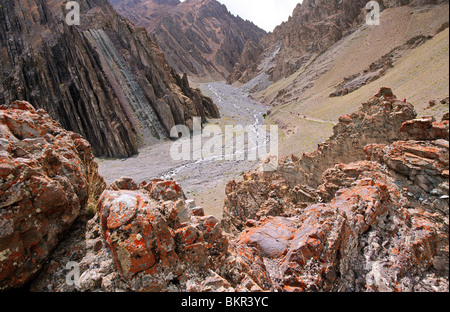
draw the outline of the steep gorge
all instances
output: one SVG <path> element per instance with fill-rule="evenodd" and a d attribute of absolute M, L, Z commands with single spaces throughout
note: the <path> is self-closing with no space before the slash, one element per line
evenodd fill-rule
<path fill-rule="evenodd" d="M 247 39 L 236 78 L 251 82 L 238 89 L 220 82 L 203 85 L 204 94 L 213 94 L 224 118 L 210 122 L 218 127 L 247 119 L 258 126 L 265 108 L 247 99 L 247 91 L 259 88 L 272 90 L 272 106 L 264 119 L 279 125 L 288 139 L 281 143 L 290 156 L 280 158 L 276 171 L 249 170 L 236 164 L 207 159 L 173 166 L 164 154 L 171 142 L 152 146 L 147 158 L 139 164 L 139 157 L 103 161 L 98 168 L 89 144 L 81 135 L 62 129 L 52 116 L 67 128 L 73 127 L 92 142 L 92 149 L 105 149 L 104 155 L 127 152 L 166 135 L 172 124 L 179 123 L 192 127 L 192 116 L 219 117 L 219 110 L 212 100 L 190 86 L 187 75 L 180 76 L 166 61 L 155 40 L 143 29 L 118 16 L 105 0 L 82 0 L 82 24 L 78 27 L 65 26 L 60 3 L 55 0 L 20 0 L 6 5 L 0 2 L 0 291 L 23 287 L 30 291 L 93 292 L 151 291 L 174 292 L 449 292 L 449 125 L 448 98 L 434 103 L 435 113 L 446 112 L 437 118 L 415 110 L 423 104 L 404 99 L 412 94 L 402 91 L 396 97 L 391 89 L 383 87 L 371 97 L 374 85 L 357 91 L 366 93 L 361 105 L 346 94 L 329 99 L 330 89 L 349 74 L 343 63 L 348 61 L 357 74 L 367 68 L 353 59 L 367 57 L 367 49 L 383 55 L 417 32 L 428 40 L 422 47 L 427 58 L 415 57 L 418 50 L 413 50 L 405 57 L 414 67 L 437 67 L 441 74 L 434 80 L 423 74 L 416 77 L 396 64 L 401 79 L 409 82 L 417 78 L 426 90 L 421 96 L 441 96 L 438 87 L 448 89 L 448 69 L 423 60 L 448 58 L 448 17 L 435 0 L 386 0 L 383 5 L 428 4 L 386 12 L 387 24 L 375 30 L 361 27 L 351 32 L 362 16 L 356 11 L 339 11 L 357 0 L 308 0 L 296 9 L 295 17 L 278 28 L 279 40 L 254 42 Z M 197 206 L 187 182 L 204 190 L 214 183 L 207 180 L 227 179 L 222 218 L 209 215 L 211 204 Z M 321 132 L 332 124 L 332 135 L 310 153 L 300 153 L 310 132 Z M 67 283 L 67 264 L 75 262 L 80 271 L 78 282 Z M 101 166 L 129 177 L 103 181 Z M 329 84 L 321 90 L 325 98 L 314 99 L 308 92 L 322 87 L 320 78 Z M 16 97 L 32 99 L 33 104 L 48 110 L 36 109 L 24 101 L 9 102 Z M 400 37 L 393 37 L 389 29 L 401 24 Z M 378 31 L 385 38 L 366 48 Z M 309 23 L 296 27 L 295 22 L 310 18 Z M 154 0 L 168 5 L 179 1 Z M 363 48 L 351 50 L 352 44 L 361 44 Z M 161 6 L 162 13 L 171 6 Z M 121 164 L 122 172 L 112 162 Z M 185 177 L 175 174 L 185 170 Z"/>
<path fill-rule="evenodd" d="M 199 90 L 194 89 L 168 65 L 163 54 L 144 29 L 136 28 L 130 21 L 119 16 L 107 0 L 79 1 L 81 9 L 81 22 L 79 26 L 68 26 L 64 21 L 66 12 L 64 3 L 52 0 L 33 0 L 29 1 L 1 1 L 0 12 L 0 104 L 6 104 L 18 99 L 28 101 L 38 108 L 43 108 L 66 129 L 77 132 L 90 141 L 95 155 L 120 157 L 133 155 L 138 152 L 138 148 L 159 139 L 167 138 L 170 130 L 176 124 L 186 125 L 192 129 L 192 117 L 199 116 L 205 122 L 207 117 L 219 117 L 219 112 L 212 100 L 203 96 Z"/>

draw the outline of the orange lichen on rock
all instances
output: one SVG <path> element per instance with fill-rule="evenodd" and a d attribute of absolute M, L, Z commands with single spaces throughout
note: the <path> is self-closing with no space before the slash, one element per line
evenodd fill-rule
<path fill-rule="evenodd" d="M 222 231 L 218 220 L 211 216 L 203 217 L 192 216 L 191 212 L 184 199 L 184 194 L 179 186 L 172 181 L 165 181 L 155 180 L 148 183 L 142 183 L 139 189 L 129 190 L 131 184 L 133 189 L 135 184 L 125 177 L 111 185 L 108 190 L 103 193 L 99 201 L 99 210 L 102 234 L 108 246 L 111 250 L 116 264 L 130 288 L 136 291 L 155 291 L 162 290 L 175 280 L 185 284 L 188 280 L 209 270 L 214 270 L 224 259 L 228 251 L 228 241 Z M 122 186 L 127 189 L 117 189 Z"/>
<path fill-rule="evenodd" d="M 9 106 L 3 106 L 0 110 L 0 255 L 0 288 L 18 288 L 28 282 L 39 270 L 50 253 L 57 245 L 61 237 L 69 228 L 78 216 L 88 200 L 89 187 L 88 170 L 100 179 L 93 158 L 89 143 L 76 134 L 63 129 L 42 110 L 35 110 L 31 104 L 23 101 L 18 101 Z"/>
<path fill-rule="evenodd" d="M 448 113 L 439 123 L 433 118 L 414 119 L 416 115 L 411 104 L 397 100 L 390 89 L 384 87 L 357 112 L 341 117 L 332 137 L 315 151 L 300 158 L 288 157 L 280 160 L 277 171 L 268 173 L 252 172 L 245 175 L 242 181 L 231 181 L 227 187 L 223 224 L 238 237 L 231 244 L 247 262 L 257 259 L 265 265 L 251 268 L 258 271 L 258 276 L 271 276 L 270 289 L 287 291 L 448 291 L 448 233 L 449 197 L 448 168 L 449 164 Z M 244 178 L 256 175 L 251 182 Z"/>
<path fill-rule="evenodd" d="M 444 117 L 440 122 L 436 121 L 436 120 L 433 116 L 429 116 L 418 119 L 411 120 L 404 123 L 401 128 L 400 131 L 407 134 L 409 139 L 418 140 L 433 140 L 442 139 L 449 140 L 449 120 Z"/>
<path fill-rule="evenodd" d="M 94 261 L 98 264 L 107 261 L 108 278 L 101 277 L 101 269 L 88 268 L 83 274 L 86 282 L 78 288 L 83 290 L 124 288 L 135 291 L 335 291 L 372 292 L 448 291 L 449 237 L 448 229 L 449 207 L 449 162 L 448 115 L 438 124 L 431 118 L 418 120 L 411 104 L 397 100 L 390 89 L 383 88 L 356 112 L 342 117 L 333 136 L 315 151 L 300 158 L 294 156 L 282 158 L 276 171 L 270 172 L 255 171 L 244 174 L 242 180 L 231 180 L 227 186 L 223 221 L 201 213 L 195 205 L 188 204 L 180 186 L 173 181 L 155 180 L 138 185 L 127 177 L 114 182 L 102 195 L 98 207 L 98 235 L 104 239 L 107 248 L 100 248 L 97 242 L 88 244 L 96 247 Z M 11 223 L 2 221 L 2 235 L 8 235 L 17 248 L 2 251 L 0 259 L 17 257 L 23 241 L 39 255 L 46 250 L 39 245 L 39 237 L 13 234 Z M 9 188 L 20 180 L 16 164 L 2 165 L 0 172 L 9 178 L 3 183 Z M 61 162 L 59 154 L 46 153 L 45 169 L 52 175 Z M 48 190 L 39 183 L 53 183 L 50 177 L 29 180 L 34 191 Z M 17 192 L 6 197 L 10 204 L 28 201 L 24 194 Z M 38 195 L 38 201 L 52 203 L 51 198 Z M 89 275 L 101 286 L 90 286 Z M 114 275 L 113 262 L 121 274 Z M 87 255 L 82 262 L 89 262 L 93 255 Z M 13 143 L 0 145 L 8 150 Z M 0 197 L 6 193 L 0 185 Z M 51 276 L 40 283 L 46 285 Z"/>

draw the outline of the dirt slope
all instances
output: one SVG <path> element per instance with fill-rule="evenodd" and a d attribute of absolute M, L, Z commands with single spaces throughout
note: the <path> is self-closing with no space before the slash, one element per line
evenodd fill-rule
<path fill-rule="evenodd" d="M 438 105 L 428 110 L 429 100 L 433 99 L 438 101 L 448 97 L 449 59 L 448 5 L 413 7 L 408 6 L 389 9 L 382 12 L 380 26 L 361 26 L 353 33 L 342 39 L 292 75 L 252 95 L 262 102 L 272 105 L 269 121 L 279 125 L 283 133 L 281 145 L 282 154 L 300 153 L 314 149 L 316 145 L 331 134 L 333 125 L 341 115 L 349 113 L 355 109 L 354 103 L 363 102 L 367 94 L 373 94 L 383 86 L 391 86 L 397 95 L 415 104 L 418 115 L 433 115 L 438 116 L 449 109 L 447 105 Z M 330 95 L 345 78 L 369 70 L 371 65 L 394 49 L 405 44 L 409 40 L 418 36 L 429 38 L 424 43 L 414 48 L 402 50 L 392 65 L 383 76 L 344 96 L 330 98 Z M 252 86 L 263 85 L 265 77 L 258 77 L 247 84 Z"/>

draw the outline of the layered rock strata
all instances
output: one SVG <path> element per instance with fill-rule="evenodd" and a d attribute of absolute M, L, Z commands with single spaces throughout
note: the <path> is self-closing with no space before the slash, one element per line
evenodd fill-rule
<path fill-rule="evenodd" d="M 170 65 L 174 67 L 177 72 L 184 73 L 203 79 L 223 80 L 231 73 L 245 47 L 247 41 L 257 43 L 266 32 L 252 23 L 230 13 L 226 6 L 215 0 L 162 1 L 150 0 L 133 1 L 127 0 L 112 0 L 110 1 L 121 14 L 129 18 L 139 26 L 144 27 L 155 36 L 161 49 L 165 54 Z"/>
<path fill-rule="evenodd" d="M 193 89 L 169 66 L 155 41 L 151 39 L 144 29 L 136 28 L 130 21 L 119 16 L 107 0 L 77 1 L 80 5 L 80 25 L 69 26 L 65 21 L 70 11 L 65 8 L 66 1 L 33 0 L 29 1 L 7 1 L 0 8 L 0 104 L 5 104 L 18 99 L 27 100 L 37 107 L 44 109 L 66 129 L 79 133 L 91 143 L 95 155 L 121 157 L 135 155 L 140 147 L 168 137 L 173 125 L 186 125 L 192 129 L 192 117 L 199 116 L 204 121 L 209 117 L 219 117 L 218 108 L 197 89 Z"/>

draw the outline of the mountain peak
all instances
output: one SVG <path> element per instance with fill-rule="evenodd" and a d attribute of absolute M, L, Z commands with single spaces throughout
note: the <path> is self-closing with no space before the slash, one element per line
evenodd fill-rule
<path fill-rule="evenodd" d="M 139 26 L 145 27 L 149 33 L 154 33 L 161 49 L 165 54 L 168 61 L 179 73 L 187 73 L 192 76 L 202 79 L 224 80 L 231 72 L 243 50 L 247 39 L 257 43 L 266 32 L 250 22 L 237 17 L 230 13 L 226 6 L 215 0 L 187 0 L 183 2 L 175 1 L 151 1 L 111 0 L 111 2 L 120 13 L 129 18 Z"/>

